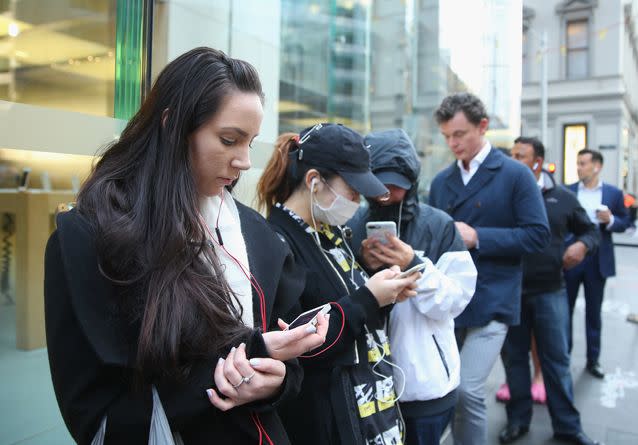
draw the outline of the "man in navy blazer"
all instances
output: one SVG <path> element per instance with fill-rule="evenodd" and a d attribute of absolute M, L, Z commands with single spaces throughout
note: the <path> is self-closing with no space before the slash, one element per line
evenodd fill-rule
<path fill-rule="evenodd" d="M 529 168 L 507 157 L 491 146 L 484 136 L 488 126 L 488 117 L 483 104 L 476 96 L 466 93 L 459 93 L 446 97 L 434 114 L 440 130 L 457 161 L 438 174 L 431 185 L 430 204 L 449 213 L 456 222 L 456 226 L 473 258 L 478 272 L 476 291 L 472 300 L 461 315 L 455 319 L 457 336 L 461 357 L 461 381 L 453 429 L 455 444 L 487 444 L 487 433 L 485 394 L 485 382 L 499 354 L 509 326 L 519 324 L 520 314 L 522 269 L 521 260 L 522 254 L 539 252 L 549 243 L 550 233 L 544 204 L 536 181 Z"/>
<path fill-rule="evenodd" d="M 597 252 L 589 256 L 577 266 L 565 272 L 566 285 L 570 308 L 570 325 L 569 348 L 571 352 L 572 338 L 571 320 L 581 282 L 584 286 L 586 310 L 587 371 L 596 378 L 604 378 L 604 372 L 599 362 L 601 343 L 601 309 L 606 279 L 615 275 L 615 257 L 611 232 L 624 232 L 630 225 L 629 213 L 624 205 L 623 194 L 621 190 L 600 180 L 600 174 L 603 164 L 603 157 L 600 152 L 588 149 L 579 150 L 577 158 L 577 171 L 580 181 L 568 186 L 577 196 L 580 203 L 590 218 L 598 227 L 600 234 L 600 244 Z M 574 241 L 568 239 L 568 244 Z"/>

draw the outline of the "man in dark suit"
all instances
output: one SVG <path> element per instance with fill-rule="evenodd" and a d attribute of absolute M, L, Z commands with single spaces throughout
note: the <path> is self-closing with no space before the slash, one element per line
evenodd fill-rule
<path fill-rule="evenodd" d="M 606 279 L 615 275 L 615 259 L 611 232 L 624 232 L 630 225 L 628 212 L 624 205 L 623 194 L 621 190 L 600 180 L 600 174 L 603 164 L 603 156 L 599 151 L 584 149 L 577 154 L 577 171 L 580 181 L 569 186 L 570 190 L 576 193 L 581 206 L 586 210 L 589 217 L 598 227 L 601 239 L 598 251 L 584 260 L 581 264 L 565 272 L 565 276 L 570 308 L 570 325 L 569 347 L 571 353 L 573 332 L 571 325 L 575 303 L 581 283 L 584 287 L 586 310 L 587 370 L 593 377 L 604 378 L 604 372 L 599 362 L 601 343 L 601 309 Z M 569 240 L 568 245 L 574 241 Z"/>
<path fill-rule="evenodd" d="M 485 392 L 485 382 L 499 354 L 509 326 L 518 324 L 520 317 L 522 267 L 521 258 L 523 254 L 539 252 L 549 243 L 550 235 L 545 208 L 536 181 L 529 169 L 492 148 L 484 136 L 488 126 L 488 116 L 480 99 L 468 93 L 459 93 L 445 98 L 435 113 L 440 130 L 457 161 L 437 175 L 431 186 L 430 204 L 448 212 L 456 222 L 456 226 L 473 258 L 478 272 L 476 291 L 472 300 L 461 315 L 455 319 L 457 338 L 461 356 L 461 378 L 459 396 L 453 428 L 455 444 L 487 444 Z"/>

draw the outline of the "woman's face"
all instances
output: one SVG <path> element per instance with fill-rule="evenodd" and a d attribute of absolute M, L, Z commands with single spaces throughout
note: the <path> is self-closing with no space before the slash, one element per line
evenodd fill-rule
<path fill-rule="evenodd" d="M 319 204 L 323 207 L 329 207 L 336 198 L 335 193 L 336 193 L 353 202 L 359 203 L 360 199 L 360 194 L 353 189 L 339 176 L 333 176 L 330 180 L 326 181 L 328 186 L 320 180 L 321 184 L 317 184 L 317 191 L 316 198 Z"/>
<path fill-rule="evenodd" d="M 249 155 L 250 147 L 254 139 L 258 135 L 263 116 L 263 108 L 259 95 L 252 93 L 234 92 L 225 98 L 218 112 L 207 122 L 194 132 L 190 138 L 190 153 L 195 182 L 200 195 L 213 196 L 221 194 L 224 187 L 230 185 L 239 175 L 240 171 L 249 169 L 251 165 Z"/>

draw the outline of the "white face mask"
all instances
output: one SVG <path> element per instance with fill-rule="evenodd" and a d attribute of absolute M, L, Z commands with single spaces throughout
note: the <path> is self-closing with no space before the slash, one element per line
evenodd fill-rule
<path fill-rule="evenodd" d="M 334 200 L 329 207 L 323 208 L 314 198 L 314 182 L 311 187 L 311 209 L 312 215 L 315 220 L 329 225 L 336 226 L 344 225 L 347 221 L 351 219 L 359 208 L 359 204 L 349 200 L 336 192 L 326 183 L 326 185 L 335 196 Z"/>

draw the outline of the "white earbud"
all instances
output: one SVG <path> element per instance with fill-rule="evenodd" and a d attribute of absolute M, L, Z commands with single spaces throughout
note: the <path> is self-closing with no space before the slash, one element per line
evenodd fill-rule
<path fill-rule="evenodd" d="M 311 181 L 311 193 L 315 192 L 314 191 L 315 185 L 317 181 L 317 177 L 313 177 Z"/>
<path fill-rule="evenodd" d="M 533 165 L 532 169 L 535 170 L 538 168 L 538 162 L 535 162 Z"/>

